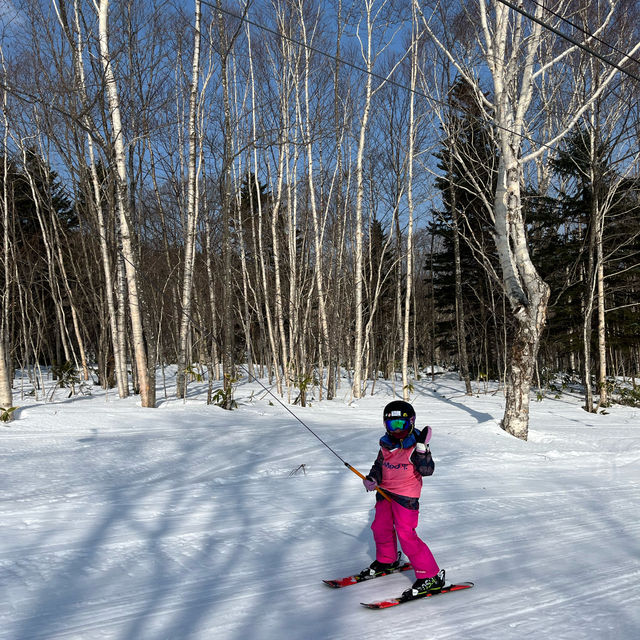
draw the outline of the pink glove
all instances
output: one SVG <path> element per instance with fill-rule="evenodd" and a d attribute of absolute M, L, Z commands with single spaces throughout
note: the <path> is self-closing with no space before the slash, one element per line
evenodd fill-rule
<path fill-rule="evenodd" d="M 378 483 L 374 480 L 368 477 L 364 478 L 363 483 L 367 491 L 374 491 L 378 488 Z"/>

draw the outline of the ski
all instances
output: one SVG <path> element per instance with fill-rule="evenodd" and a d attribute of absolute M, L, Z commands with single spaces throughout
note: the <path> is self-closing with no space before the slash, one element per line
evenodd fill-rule
<path fill-rule="evenodd" d="M 453 584 L 443 587 L 441 591 L 437 593 L 428 593 L 424 595 L 415 597 L 404 597 L 402 596 L 369 603 L 361 603 L 364 607 L 372 609 L 382 609 L 392 607 L 412 601 L 460 590 L 468 589 L 474 586 L 474 582 L 462 582 L 464 583 Z"/>
<path fill-rule="evenodd" d="M 341 588 L 362 582 L 394 573 L 403 572 L 412 569 L 411 563 L 405 562 L 395 569 L 384 572 L 374 576 L 368 576 L 362 577 L 358 574 L 352 575 L 337 579 L 329 580 L 323 580 L 324 584 L 333 588 Z"/>

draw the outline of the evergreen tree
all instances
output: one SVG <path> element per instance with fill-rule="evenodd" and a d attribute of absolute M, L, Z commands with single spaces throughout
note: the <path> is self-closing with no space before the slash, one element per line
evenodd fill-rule
<path fill-rule="evenodd" d="M 398 280 L 393 251 L 381 222 L 375 218 L 372 222 L 367 242 L 364 275 L 365 288 L 363 318 L 365 325 L 372 321 L 371 340 L 371 350 L 374 360 L 373 369 L 381 369 L 387 373 L 393 370 L 396 342 L 395 338 L 399 320 L 396 313 L 396 288 L 403 285 Z M 379 291 L 374 309 L 374 300 L 377 288 Z"/>
<path fill-rule="evenodd" d="M 442 208 L 434 211 L 430 231 L 437 239 L 435 254 L 432 258 L 435 309 L 437 314 L 436 337 L 441 356 L 446 361 L 460 363 L 462 346 L 456 331 L 456 307 L 464 306 L 464 331 L 470 364 L 474 374 L 499 375 L 499 355 L 498 332 L 494 330 L 502 320 L 496 307 L 487 268 L 496 264 L 494 248 L 490 233 L 491 225 L 487 214 L 495 183 L 496 150 L 489 129 L 483 121 L 472 88 L 462 81 L 456 81 L 450 92 L 449 120 L 446 125 L 440 151 L 436 154 L 442 174 L 434 181 L 441 193 Z M 461 276 L 459 277 L 460 297 L 456 297 L 456 254 L 458 250 Z M 459 240 L 459 250 L 456 249 L 456 233 Z"/>
<path fill-rule="evenodd" d="M 640 217 L 639 180 L 620 177 L 610 164 L 611 147 L 604 141 L 598 139 L 592 151 L 589 131 L 579 128 L 568 138 L 564 147 L 550 163 L 563 185 L 556 200 L 546 199 L 533 216 L 546 229 L 543 243 L 537 243 L 539 251 L 535 258 L 545 280 L 549 282 L 553 291 L 548 321 L 547 350 L 555 355 L 555 370 L 567 370 L 579 359 L 580 345 L 575 329 L 582 324 L 588 300 L 594 295 L 588 274 L 594 269 L 593 224 L 602 224 L 591 215 L 596 202 L 601 209 L 604 220 L 602 227 L 603 263 L 605 282 L 607 340 L 610 353 L 631 365 L 638 338 L 638 283 L 639 270 L 637 257 L 640 250 Z M 595 329 L 596 321 L 595 314 L 591 321 Z M 595 331 L 592 338 L 595 347 Z"/>
<path fill-rule="evenodd" d="M 33 354 L 37 358 L 42 356 L 44 362 L 64 361 L 60 349 L 60 327 L 55 321 L 54 296 L 59 296 L 59 292 L 52 290 L 52 278 L 56 273 L 56 261 L 47 253 L 46 245 L 52 245 L 55 237 L 54 229 L 65 235 L 78 227 L 78 219 L 71 199 L 66 195 L 64 187 L 58 176 L 34 150 L 27 149 L 20 164 L 15 160 L 10 160 L 7 181 L 13 251 L 16 258 L 17 281 L 23 286 L 32 311 L 31 343 L 38 352 Z M 9 324 L 16 327 L 20 324 L 16 319 Z M 11 306 L 12 311 L 18 312 L 17 304 Z"/>

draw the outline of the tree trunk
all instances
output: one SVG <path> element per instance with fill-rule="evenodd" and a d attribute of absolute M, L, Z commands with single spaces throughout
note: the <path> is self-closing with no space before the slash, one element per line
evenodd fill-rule
<path fill-rule="evenodd" d="M 524 440 L 528 437 L 530 389 L 533 378 L 539 345 L 539 341 L 546 315 L 546 310 L 549 291 L 545 283 L 540 279 L 540 289 L 536 296 L 537 301 L 529 306 L 526 311 L 517 317 L 517 327 L 511 344 L 509 365 L 507 370 L 505 411 L 502 422 L 502 428 L 512 435 Z"/>
<path fill-rule="evenodd" d="M 452 202 L 453 230 L 455 272 L 455 306 L 457 346 L 460 370 L 460 378 L 464 381 L 466 394 L 472 395 L 467 347 L 464 304 L 462 293 L 462 277 L 459 228 L 455 197 L 455 195 Z"/>
<path fill-rule="evenodd" d="M 128 376 L 126 364 L 126 350 L 123 342 L 120 338 L 121 332 L 118 326 L 118 318 L 114 296 L 114 286 L 112 274 L 112 265 L 107 242 L 107 228 L 104 218 L 101 189 L 94 159 L 93 145 L 89 135 L 88 139 L 91 176 L 94 198 L 94 206 L 96 211 L 102 266 L 105 279 L 105 295 L 107 304 L 114 359 L 115 373 L 119 397 L 124 398 L 129 395 Z"/>
<path fill-rule="evenodd" d="M 138 256 L 133 247 L 132 226 L 128 213 L 127 181 L 123 134 L 120 112 L 120 102 L 108 45 L 108 18 L 109 0 L 100 0 L 99 9 L 99 31 L 101 60 L 110 110 L 116 171 L 117 185 L 116 197 L 119 216 L 122 245 L 122 256 L 124 260 L 131 321 L 133 348 L 137 371 L 142 407 L 155 407 L 155 389 L 151 388 L 148 374 L 141 306 L 137 283 Z"/>
<path fill-rule="evenodd" d="M 323 239 L 324 227 L 319 218 L 314 179 L 313 137 L 311 128 L 312 123 L 309 80 L 311 71 L 310 66 L 310 49 L 305 45 L 304 88 L 304 100 L 306 117 L 305 130 L 305 144 L 307 152 L 307 164 L 309 199 L 312 216 L 314 247 L 315 252 L 314 261 L 315 284 L 316 284 L 319 315 L 319 326 L 321 334 L 318 363 L 320 369 L 322 369 L 324 360 L 329 354 L 329 331 L 327 319 L 323 266 Z M 307 30 L 303 13 L 301 9 L 300 16 L 304 44 L 307 45 Z M 307 369 L 306 362 L 303 368 Z"/>
<path fill-rule="evenodd" d="M 223 334 L 223 346 L 222 350 L 224 391 L 230 392 L 231 380 L 235 377 L 233 299 L 233 284 L 231 258 L 231 224 L 232 182 L 231 178 L 232 160 L 232 133 L 228 73 L 228 58 L 230 47 L 226 33 L 221 0 L 217 0 L 218 14 L 217 18 L 219 39 L 221 44 L 220 61 L 220 70 L 223 98 L 224 117 L 223 130 L 224 138 L 221 177 L 222 241 L 223 275 L 223 298 L 222 302 L 223 314 L 222 330 Z"/>
<path fill-rule="evenodd" d="M 489 47 L 488 63 L 493 77 L 495 117 L 499 126 L 498 139 L 500 156 L 494 205 L 494 236 L 502 274 L 503 286 L 512 311 L 515 327 L 506 377 L 506 400 L 502 428 L 509 433 L 525 441 L 528 436 L 529 410 L 529 396 L 538 352 L 540 336 L 544 326 L 550 289 L 540 277 L 531 260 L 527 240 L 520 193 L 523 176 L 521 158 L 523 119 L 532 98 L 532 79 L 535 58 L 540 42 L 541 27 L 536 23 L 527 39 L 519 31 L 515 31 L 515 42 L 510 42 L 510 10 L 502 5 L 495 5 L 496 34 L 491 34 L 486 21 L 486 6 L 481 4 L 482 21 Z M 522 47 L 523 61 L 521 68 L 512 64 L 510 47 Z M 509 88 L 517 82 L 519 90 L 514 96 Z"/>
<path fill-rule="evenodd" d="M 599 399 L 598 406 L 608 406 L 609 402 L 607 384 L 607 364 L 606 341 L 605 304 L 604 279 L 603 234 L 601 225 L 598 232 L 596 257 L 597 271 L 597 295 L 598 329 L 599 373 L 598 377 Z"/>
<path fill-rule="evenodd" d="M 190 358 L 188 354 L 188 340 L 192 324 L 191 318 L 192 304 L 193 274 L 195 255 L 196 234 L 198 214 L 198 188 L 197 153 L 198 139 L 196 123 L 198 104 L 198 88 L 200 73 L 201 13 L 201 0 L 196 0 L 195 7 L 194 42 L 192 73 L 189 102 L 189 119 L 188 124 L 189 146 L 186 233 L 184 255 L 184 271 L 183 271 L 179 342 L 176 383 L 176 396 L 183 399 L 186 394 L 186 368 Z"/>
<path fill-rule="evenodd" d="M 450 203 L 452 218 L 455 279 L 455 309 L 457 346 L 460 374 L 460 378 L 464 381 L 467 396 L 472 394 L 468 358 L 466 338 L 464 306 L 462 292 L 462 274 L 460 244 L 460 235 L 458 213 L 457 191 L 453 179 L 453 148 L 448 152 L 448 169 L 449 181 Z M 449 132 L 449 139 L 452 143 L 451 136 L 455 135 L 454 132 Z"/>
<path fill-rule="evenodd" d="M 338 254 L 333 261 L 334 298 L 332 302 L 331 319 L 332 330 L 329 336 L 329 352 L 327 358 L 328 365 L 327 384 L 327 399 L 331 400 L 336 396 L 339 376 L 338 368 L 340 360 L 338 356 L 338 345 L 340 310 L 340 301 L 342 286 L 342 279 L 335 274 L 341 274 L 343 250 L 343 238 L 342 231 L 346 228 L 345 219 L 342 213 L 343 168 L 342 164 L 342 149 L 343 131 L 340 120 L 340 86 L 339 82 L 341 57 L 341 40 L 344 27 L 342 16 L 342 0 L 338 0 L 336 11 L 336 41 L 335 64 L 333 75 L 335 144 L 336 152 L 336 169 L 335 208 L 337 220 L 333 245 Z"/>
<path fill-rule="evenodd" d="M 1 298 L 0 331 L 0 407 L 7 409 L 11 407 L 13 402 L 12 391 L 12 367 L 9 359 L 10 347 L 8 328 L 10 287 L 9 248 L 9 205 L 8 182 L 8 156 L 7 152 L 8 134 L 8 126 L 7 111 L 5 107 L 3 111 L 4 121 L 4 134 L 1 154 L 2 158 L 2 229 L 2 259 L 4 287 Z M 3 90 L 3 106 L 6 107 L 7 97 L 7 92 Z M 12 420 L 12 413 L 8 413 L 7 417 L 8 421 Z"/>
<path fill-rule="evenodd" d="M 355 277 L 354 281 L 355 297 L 355 338 L 354 361 L 354 372 L 352 392 L 354 398 L 362 398 L 363 388 L 363 358 L 365 344 L 364 340 L 363 297 L 363 269 L 364 261 L 363 250 L 364 238 L 362 217 L 363 213 L 364 179 L 363 170 L 366 135 L 371 106 L 372 90 L 372 75 L 368 73 L 366 79 L 365 99 L 360 127 L 356 164 L 356 198 L 355 215 L 356 219 L 355 240 Z M 370 21 L 371 15 L 367 14 L 367 29 L 366 63 L 368 72 L 372 67 L 371 57 L 372 53 L 372 25 Z"/>
<path fill-rule="evenodd" d="M 126 344 L 124 338 L 124 328 L 118 325 L 119 313 L 116 309 L 114 288 L 112 272 L 112 262 L 107 241 L 108 233 L 107 223 L 104 216 L 102 190 L 96 164 L 93 138 L 89 132 L 93 127 L 86 106 L 89 102 L 87 96 L 85 76 L 82 54 L 83 42 L 80 16 L 77 3 L 74 3 L 74 19 L 75 39 L 72 34 L 69 26 L 64 3 L 60 1 L 60 9 L 59 18 L 70 43 L 73 47 L 74 67 L 77 80 L 81 91 L 82 101 L 85 106 L 85 112 L 83 119 L 87 132 L 87 143 L 93 200 L 97 222 L 102 266 L 105 279 L 105 292 L 112 343 L 116 381 L 120 399 L 129 396 L 128 375 L 126 357 Z"/>
<path fill-rule="evenodd" d="M 498 182 L 494 206 L 496 235 L 496 244 L 502 270 L 505 289 L 516 325 L 510 350 L 510 355 L 506 378 L 506 397 L 502 428 L 509 433 L 526 441 L 528 434 L 530 389 L 534 374 L 541 333 L 545 324 L 547 307 L 550 291 L 548 286 L 540 277 L 531 261 L 527 245 L 521 207 L 520 194 L 521 171 L 510 144 L 504 140 L 507 136 L 503 135 L 498 173 Z"/>

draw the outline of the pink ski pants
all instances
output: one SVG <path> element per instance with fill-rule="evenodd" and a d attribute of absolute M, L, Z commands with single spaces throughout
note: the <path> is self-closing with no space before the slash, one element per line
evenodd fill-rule
<path fill-rule="evenodd" d="M 434 576 L 439 572 L 439 568 L 432 553 L 427 545 L 418 536 L 415 530 L 418 523 L 419 511 L 405 508 L 394 501 L 390 502 L 385 499 L 377 502 L 374 520 L 371 526 L 376 546 L 376 560 L 382 563 L 393 563 L 397 557 L 397 540 L 399 540 L 401 548 L 413 566 L 417 578 L 426 578 Z"/>

